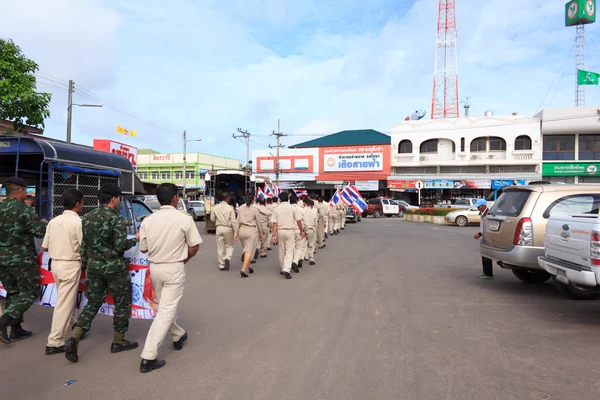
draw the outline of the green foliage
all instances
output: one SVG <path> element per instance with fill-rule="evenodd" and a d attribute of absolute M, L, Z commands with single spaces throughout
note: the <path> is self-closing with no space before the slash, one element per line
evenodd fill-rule
<path fill-rule="evenodd" d="M 24 56 L 20 48 L 11 40 L 0 39 L 0 119 L 12 121 L 15 130 L 23 133 L 27 133 L 26 125 L 44 128 L 44 120 L 50 116 L 49 107 L 51 93 L 37 93 L 36 88 L 36 77 L 32 74 L 38 70 L 38 64 Z"/>
<path fill-rule="evenodd" d="M 419 208 L 421 209 L 413 210 L 408 210 L 405 214 L 420 215 L 442 216 L 445 216 L 451 212 L 456 210 L 457 209 L 443 208 Z"/>

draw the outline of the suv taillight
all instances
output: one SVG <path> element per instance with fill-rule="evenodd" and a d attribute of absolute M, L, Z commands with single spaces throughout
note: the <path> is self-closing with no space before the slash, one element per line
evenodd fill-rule
<path fill-rule="evenodd" d="M 531 218 L 523 218 L 519 220 L 516 230 L 513 243 L 514 245 L 533 246 L 534 241 L 533 240 L 533 226 Z"/>
<path fill-rule="evenodd" d="M 590 248 L 590 256 L 592 264 L 592 265 L 596 265 L 600 266 L 600 232 L 598 231 L 592 231 L 591 235 Z"/>

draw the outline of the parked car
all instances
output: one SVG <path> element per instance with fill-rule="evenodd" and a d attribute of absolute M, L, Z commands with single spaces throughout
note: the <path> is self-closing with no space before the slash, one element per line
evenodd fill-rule
<path fill-rule="evenodd" d="M 455 208 L 468 209 L 474 207 L 476 203 L 478 200 L 478 198 L 467 198 L 463 199 L 456 199 L 454 203 L 455 204 L 451 204 L 439 203 L 434 205 L 435 208 Z"/>
<path fill-rule="evenodd" d="M 421 207 L 417 206 L 411 205 L 406 201 L 402 200 L 395 200 L 396 203 L 401 206 L 405 207 L 405 210 L 417 210 Z"/>
<path fill-rule="evenodd" d="M 398 215 L 400 212 L 400 207 L 393 200 L 381 198 L 372 198 L 367 201 L 367 208 L 363 212 L 362 216 L 366 217 L 371 214 L 374 218 L 378 218 L 383 216 L 390 217 L 394 215 Z"/>
<path fill-rule="evenodd" d="M 189 212 L 195 220 L 204 220 L 205 214 L 205 209 L 204 202 L 200 201 L 190 201 L 188 207 L 189 208 Z"/>
<path fill-rule="evenodd" d="M 398 205 L 399 209 L 399 211 L 397 215 L 400 218 L 404 218 L 404 217 L 406 213 L 407 209 L 403 204 L 402 206 L 398 200 L 391 200 L 389 201 L 393 202 Z M 418 209 L 417 207 L 416 209 Z"/>
<path fill-rule="evenodd" d="M 585 195 L 568 201 L 574 206 L 572 212 L 584 215 L 562 216 L 551 216 L 547 224 L 544 238 L 545 244 L 545 255 L 538 258 L 539 265 L 552 276 L 555 283 L 560 292 L 574 299 L 585 300 L 597 298 L 600 287 L 600 222 L 598 211 L 600 204 L 600 195 Z"/>
<path fill-rule="evenodd" d="M 153 212 L 155 212 L 160 209 L 161 205 L 156 197 L 150 197 L 146 196 L 145 203 Z M 180 198 L 178 204 L 176 208 L 181 211 L 185 213 L 190 214 L 195 220 L 195 215 L 189 211 L 188 200 L 183 200 L 185 199 Z"/>
<path fill-rule="evenodd" d="M 445 221 L 451 223 L 455 223 L 459 226 L 462 227 L 466 226 L 470 224 L 479 224 L 481 217 L 479 210 L 476 208 L 471 208 L 469 209 L 462 209 L 453 211 L 446 215 Z"/>
<path fill-rule="evenodd" d="M 581 198 L 587 198 L 592 194 L 600 193 L 600 185 L 594 184 L 565 184 L 561 185 L 547 184 L 516 186 L 507 187 L 491 208 L 486 217 L 480 249 L 481 255 L 495 261 L 503 268 L 511 269 L 514 275 L 519 279 L 527 283 L 543 283 L 552 276 L 538 265 L 538 257 L 544 256 L 544 234 L 548 218 L 557 213 L 564 213 L 566 209 L 572 211 L 577 209 L 571 204 Z"/>
<path fill-rule="evenodd" d="M 352 222 L 357 223 L 359 219 L 359 213 L 356 212 L 352 207 L 348 207 L 346 215 L 346 222 Z"/>

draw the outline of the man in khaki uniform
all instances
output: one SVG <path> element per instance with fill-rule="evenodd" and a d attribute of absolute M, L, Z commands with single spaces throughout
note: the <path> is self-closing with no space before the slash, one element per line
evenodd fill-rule
<path fill-rule="evenodd" d="M 330 202 L 328 208 L 329 206 L 329 222 L 328 226 L 329 232 L 330 235 L 337 234 L 337 230 L 336 230 L 338 215 L 337 209 L 337 205 Z"/>
<path fill-rule="evenodd" d="M 302 215 L 299 209 L 288 202 L 289 194 L 283 191 L 280 195 L 281 204 L 276 207 L 273 213 L 272 218 L 273 227 L 272 230 L 274 244 L 279 244 L 279 258 L 281 269 L 281 273 L 287 279 L 291 279 L 290 271 L 291 269 L 294 255 L 295 239 L 295 228 L 299 229 L 302 235 L 304 235 L 302 223 Z M 295 273 L 300 271 L 295 266 Z"/>
<path fill-rule="evenodd" d="M 267 250 L 270 251 L 272 250 L 271 246 L 272 240 L 272 222 L 270 217 L 269 219 L 269 232 L 267 240 Z M 267 202 L 266 207 L 272 214 L 275 208 L 276 208 L 277 204 L 273 202 L 273 198 L 267 198 L 266 202 Z"/>
<path fill-rule="evenodd" d="M 187 333 L 175 321 L 178 305 L 182 297 L 186 275 L 185 264 L 196 255 L 202 240 L 194 221 L 190 216 L 180 212 L 176 208 L 178 201 L 178 189 L 176 185 L 169 183 L 162 183 L 157 190 L 157 197 L 161 206 L 159 210 L 145 218 L 140 228 L 140 251 L 147 253 L 150 264 L 150 273 L 158 301 L 158 310 L 148 333 L 143 351 L 140 372 L 145 373 L 163 367 L 167 362 L 157 359 L 159 348 L 169 329 L 175 350 L 181 350 L 188 337 Z"/>
<path fill-rule="evenodd" d="M 327 224 L 327 210 L 325 205 L 321 196 L 317 196 L 317 202 L 314 207 L 317 209 L 318 215 L 318 225 L 316 230 L 318 247 L 320 250 L 326 246 L 324 242 L 325 229 Z"/>
<path fill-rule="evenodd" d="M 270 242 L 268 242 L 270 229 L 269 228 L 272 212 L 267 209 L 266 204 L 266 199 L 261 198 L 257 207 L 261 218 L 260 234 L 261 238 L 262 238 L 260 248 L 260 257 L 263 258 L 267 257 L 267 249 Z"/>
<path fill-rule="evenodd" d="M 42 246 L 42 251 L 48 251 L 51 262 L 51 271 L 54 278 L 56 290 L 56 303 L 53 314 L 51 329 L 45 351 L 46 355 L 54 355 L 64 352 L 65 339 L 69 328 L 77 322 L 76 300 L 81 276 L 81 256 L 80 251 L 83 238 L 82 222 L 80 216 L 83 206 L 83 193 L 75 189 L 67 189 L 62 195 L 64 212 L 50 221 L 47 227 Z"/>
<path fill-rule="evenodd" d="M 339 220 L 339 225 L 340 229 L 345 229 L 345 225 L 346 219 L 347 209 L 346 205 L 341 202 L 339 203 L 340 207 L 339 210 L 340 210 L 339 214 L 340 222 Z"/>
<path fill-rule="evenodd" d="M 310 265 L 315 265 L 314 257 L 315 251 L 315 247 L 317 235 L 316 231 L 319 227 L 318 216 L 318 210 L 314 207 L 315 205 L 313 200 L 309 199 L 307 205 L 304 210 L 304 217 L 303 222 L 305 230 L 307 237 L 307 256 Z"/>
<path fill-rule="evenodd" d="M 306 238 L 306 234 L 305 230 L 300 229 L 296 226 L 294 230 L 295 232 L 295 241 L 293 261 L 292 266 L 292 270 L 296 271 L 296 269 L 301 268 L 307 245 Z M 294 206 L 300 211 L 302 219 L 302 227 L 305 223 L 304 218 L 304 207 L 302 206 L 304 203 L 298 201 L 298 197 L 293 193 L 290 198 L 290 203 Z"/>
<path fill-rule="evenodd" d="M 230 200 L 230 196 L 228 192 L 223 192 L 221 195 L 220 203 L 214 206 L 210 215 L 211 221 L 216 223 L 216 236 L 218 256 L 218 264 L 221 271 L 229 270 L 230 264 L 234 249 L 234 232 L 237 227 L 237 220 L 234 208 L 229 204 Z"/>

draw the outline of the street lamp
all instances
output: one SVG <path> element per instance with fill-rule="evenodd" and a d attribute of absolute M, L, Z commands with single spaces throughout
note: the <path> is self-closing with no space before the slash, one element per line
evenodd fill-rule
<path fill-rule="evenodd" d="M 201 139 L 197 139 L 187 140 L 187 135 L 185 130 L 184 129 L 183 138 L 183 197 L 185 200 L 186 192 L 186 169 L 187 147 L 187 143 L 190 142 L 199 142 L 203 140 Z"/>
<path fill-rule="evenodd" d="M 71 96 L 69 96 L 68 112 L 67 127 L 67 132 L 66 141 L 67 143 L 71 143 L 71 132 L 72 112 L 72 108 L 73 106 L 84 107 L 94 107 L 98 108 L 103 107 L 103 105 L 95 104 L 75 104 L 71 102 L 72 100 Z"/>

